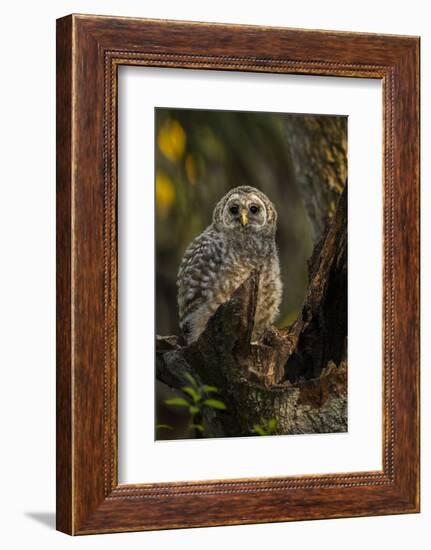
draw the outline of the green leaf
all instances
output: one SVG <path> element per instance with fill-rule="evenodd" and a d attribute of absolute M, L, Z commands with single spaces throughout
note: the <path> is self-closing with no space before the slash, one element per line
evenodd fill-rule
<path fill-rule="evenodd" d="M 194 377 L 189 373 L 185 373 L 184 375 L 187 380 L 197 389 L 198 389 L 199 385 Z"/>
<path fill-rule="evenodd" d="M 190 403 L 185 399 L 180 397 L 174 397 L 176 398 L 172 398 L 165 400 L 165 403 L 168 405 L 173 405 L 180 406 L 189 407 Z"/>
<path fill-rule="evenodd" d="M 191 405 L 189 408 L 189 410 L 190 414 L 194 415 L 200 412 L 200 411 L 199 407 L 198 407 Z"/>
<path fill-rule="evenodd" d="M 173 427 L 169 425 L 165 424 L 157 424 L 156 427 L 156 429 L 164 429 L 173 430 Z"/>
<path fill-rule="evenodd" d="M 221 410 L 226 410 L 226 406 L 225 405 L 222 401 L 215 399 L 207 399 L 203 401 L 203 405 L 216 409 Z"/>
<path fill-rule="evenodd" d="M 208 385 L 204 385 L 201 387 L 202 391 L 209 393 L 212 392 L 218 393 L 218 391 L 219 391 L 217 387 Z"/>
<path fill-rule="evenodd" d="M 262 427 L 258 425 L 254 425 L 253 428 L 252 432 L 258 434 L 256 435 L 265 436 L 268 434 L 266 432 Z"/>
<path fill-rule="evenodd" d="M 203 433 L 204 431 L 204 427 L 200 424 L 190 424 L 190 428 L 195 429 Z"/>
<path fill-rule="evenodd" d="M 194 388 L 186 386 L 181 388 L 182 391 L 187 394 L 190 395 L 194 402 L 197 403 L 201 398 L 197 391 Z"/>
<path fill-rule="evenodd" d="M 267 427 L 270 432 L 273 432 L 277 427 L 277 419 L 275 418 L 271 418 L 267 423 Z"/>

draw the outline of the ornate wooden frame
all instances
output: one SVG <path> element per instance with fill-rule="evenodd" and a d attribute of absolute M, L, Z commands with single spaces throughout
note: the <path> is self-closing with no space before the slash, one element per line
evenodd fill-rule
<path fill-rule="evenodd" d="M 57 529 L 70 534 L 77 534 L 251 523 L 419 512 L 419 38 L 262 27 L 73 15 L 57 20 Z M 116 109 L 117 67 L 125 64 L 202 69 L 308 74 L 381 79 L 383 83 L 384 121 L 384 190 L 383 419 L 383 470 L 337 474 L 198 482 L 119 485 L 117 480 L 116 233 Z"/>

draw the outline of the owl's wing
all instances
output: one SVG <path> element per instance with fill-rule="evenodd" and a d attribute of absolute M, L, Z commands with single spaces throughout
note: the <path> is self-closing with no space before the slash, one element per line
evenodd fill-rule
<path fill-rule="evenodd" d="M 224 250 L 223 241 L 217 233 L 210 227 L 192 241 L 185 253 L 179 269 L 177 281 L 178 289 L 178 299 L 180 326 L 187 339 L 189 334 L 198 332 L 198 327 L 204 319 L 197 319 L 199 312 L 203 305 L 208 312 L 213 309 L 214 296 L 217 290 L 219 272 Z M 202 311 L 201 317 L 207 315 Z"/>
<path fill-rule="evenodd" d="M 225 240 L 223 234 L 216 231 L 211 226 L 192 242 L 186 251 L 179 270 L 178 279 L 178 299 L 180 326 L 183 333 L 188 342 L 196 340 L 206 327 L 207 322 L 221 304 L 229 300 L 233 293 L 250 274 L 250 269 L 232 249 Z"/>

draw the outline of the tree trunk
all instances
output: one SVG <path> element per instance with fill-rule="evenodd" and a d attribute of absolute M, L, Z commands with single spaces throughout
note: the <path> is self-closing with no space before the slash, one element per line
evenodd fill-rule
<path fill-rule="evenodd" d="M 259 276 L 256 272 L 236 291 L 230 301 L 220 306 L 197 341 L 184 347 L 176 337 L 157 337 L 156 354 L 156 375 L 159 380 L 174 388 L 180 388 L 187 384 L 186 373 L 190 373 L 202 383 L 216 386 L 227 411 L 207 410 L 204 420 L 208 437 L 253 435 L 254 426 L 265 426 L 269 420 L 276 419 L 277 423 L 271 433 L 280 434 L 347 432 L 347 206 L 345 117 L 320 117 L 290 118 L 286 125 L 297 186 L 302 195 L 316 238 L 314 250 L 309 262 L 309 285 L 301 315 L 291 327 L 268 330 L 260 344 L 251 344 Z"/>
<path fill-rule="evenodd" d="M 288 142 L 296 185 L 302 195 L 307 212 L 313 228 L 315 243 L 320 239 L 326 226 L 327 218 L 334 215 L 337 203 L 347 177 L 347 117 L 322 115 L 318 116 L 314 115 L 306 116 L 287 116 L 285 123 L 286 138 Z"/>

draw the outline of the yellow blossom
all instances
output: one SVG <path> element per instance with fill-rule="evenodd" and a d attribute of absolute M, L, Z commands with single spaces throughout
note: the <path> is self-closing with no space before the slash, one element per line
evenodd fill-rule
<path fill-rule="evenodd" d="M 186 158 L 185 159 L 185 169 L 189 182 L 192 184 L 196 183 L 197 177 L 197 169 L 195 160 L 192 154 L 187 154 Z"/>
<path fill-rule="evenodd" d="M 186 134 L 181 124 L 176 120 L 171 119 L 162 125 L 158 133 L 158 147 L 165 157 L 174 162 L 175 162 L 182 158 L 186 145 Z"/>
<path fill-rule="evenodd" d="M 170 178 L 164 172 L 158 171 L 156 174 L 156 204 L 157 214 L 162 218 L 166 218 L 169 213 L 172 206 L 175 201 L 175 188 Z"/>

